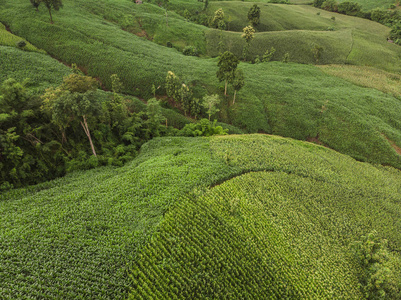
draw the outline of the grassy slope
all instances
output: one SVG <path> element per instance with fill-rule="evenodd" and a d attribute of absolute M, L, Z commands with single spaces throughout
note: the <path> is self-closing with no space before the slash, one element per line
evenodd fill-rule
<path fill-rule="evenodd" d="M 7 31 L 4 25 L 0 22 L 0 83 L 9 78 L 13 78 L 21 82 L 29 78 L 29 87 L 37 92 L 42 92 L 51 85 L 56 85 L 61 83 L 64 76 L 67 76 L 70 72 L 69 68 L 57 61 L 49 57 L 44 50 L 39 49 L 26 41 L 27 44 L 23 50 L 17 48 L 16 43 L 24 39 Z"/>
<path fill-rule="evenodd" d="M 21 41 L 25 41 L 26 43 L 26 47 L 25 45 L 24 50 L 29 51 L 39 52 L 42 53 L 46 53 L 46 52 L 37 48 L 28 42 L 23 39 L 19 37 L 14 35 L 8 31 L 7 31 L 5 26 L 1 23 L 0 24 L 0 45 L 13 47 L 17 47 L 16 44 Z"/>
<path fill-rule="evenodd" d="M 359 3 L 362 7 L 363 10 L 368 10 L 376 8 L 388 8 L 392 3 L 393 5 L 396 1 L 394 0 L 354 0 L 353 2 Z M 313 4 L 313 0 L 289 0 L 290 5 L 291 4 L 304 5 L 309 5 Z M 242 2 L 264 3 L 268 3 L 271 1 L 269 0 L 262 0 L 258 1 L 250 0 L 242 0 Z M 335 2 L 340 2 L 338 3 L 349 1 L 347 0 L 338 0 Z M 212 1 L 215 2 L 221 2 L 219 1 Z M 233 0 L 237 2 L 239 0 Z M 225 1 L 229 1 L 231 0 L 227 0 Z"/>
<path fill-rule="evenodd" d="M 313 281 L 321 292 L 322 277 L 326 276 L 326 288 L 341 288 L 334 293 L 359 295 L 357 289 L 343 285 L 355 283 L 356 270 L 347 248 L 349 242 L 374 229 L 378 230 L 380 237 L 389 239 L 391 249 L 401 249 L 401 241 L 398 234 L 400 225 L 400 172 L 390 168 L 375 167 L 361 163 L 323 147 L 283 138 L 263 135 L 205 138 L 158 138 L 144 145 L 138 158 L 122 168 L 103 168 L 73 174 L 61 179 L 25 189 L 0 194 L 0 293 L 6 299 L 44 297 L 115 299 L 124 298 L 131 283 L 127 275 L 127 267 L 136 269 L 138 262 L 149 264 L 138 257 L 151 250 L 140 251 L 170 207 L 185 206 L 188 200 L 178 201 L 188 195 L 196 198 L 196 205 L 184 210 L 173 209 L 169 212 L 166 223 L 176 228 L 184 225 L 176 214 L 194 214 L 205 222 L 211 217 L 220 223 L 207 223 L 211 232 L 218 229 L 217 224 L 234 238 L 241 237 L 249 231 L 257 233 L 245 224 L 240 231 L 242 209 L 254 211 L 255 205 L 260 208 L 257 220 L 268 222 L 268 237 L 277 234 L 277 243 L 267 243 L 255 239 L 255 246 L 266 250 L 265 254 L 242 249 L 250 255 L 248 260 L 237 262 L 251 268 L 253 258 L 280 260 L 273 249 L 280 249 L 284 258 L 291 259 L 291 263 L 278 272 L 276 278 L 299 291 L 297 286 L 304 286 L 304 294 L 313 293 L 309 286 L 310 280 L 304 282 L 285 273 L 294 274 L 301 263 L 309 266 L 303 274 L 319 270 L 323 275 L 315 275 Z M 271 176 L 254 178 L 260 186 L 252 196 L 246 188 L 246 181 L 239 177 L 207 192 L 208 187 L 250 171 L 274 171 Z M 245 201 L 240 206 L 238 216 L 227 216 L 231 198 L 230 189 Z M 284 234 L 277 226 L 289 229 L 295 220 L 288 219 L 287 208 L 291 208 L 303 223 Z M 339 266 L 334 272 L 340 274 L 345 267 L 352 268 L 339 278 L 332 276 L 329 261 Z M 174 255 L 163 262 L 180 274 Z M 217 286 L 226 279 L 226 273 L 214 270 L 218 275 Z M 284 218 L 277 224 L 279 218 L 272 218 L 266 211 L 273 211 Z M 214 236 L 221 250 L 228 241 Z M 322 231 L 319 240 L 315 235 L 302 235 L 313 230 Z M 269 187 L 273 198 L 259 198 Z M 312 253 L 319 242 L 325 242 L 320 252 Z M 298 260 L 303 251 L 311 260 L 308 265 L 306 258 Z M 322 257 L 319 266 L 313 256 L 321 253 Z M 209 202 L 211 210 L 205 210 L 204 201 Z M 216 259 L 223 259 L 218 252 L 212 252 Z M 324 232 L 319 222 L 326 222 L 327 227 Z M 203 251 L 214 251 L 214 243 Z M 230 261 L 233 272 L 239 265 Z M 250 221 L 256 215 L 245 213 Z M 207 267 L 204 274 L 207 278 L 211 273 Z M 163 225 L 158 232 L 163 232 L 167 227 Z M 272 270 L 269 266 L 263 265 L 264 270 Z M 197 286 L 202 287 L 201 275 Z M 334 247 L 335 252 L 329 252 L 330 247 Z M 245 242 L 240 238 L 238 246 Z M 208 256 L 202 256 L 205 264 Z M 284 198 L 289 200 L 278 205 Z M 158 233 L 152 240 L 157 242 Z M 299 243 L 296 249 L 292 243 Z"/>
<path fill-rule="evenodd" d="M 376 89 L 388 94 L 391 94 L 397 98 L 401 99 L 401 88 L 400 83 L 401 79 L 401 75 L 388 72 L 370 67 L 355 66 L 349 65 L 326 65 L 322 66 L 319 66 L 325 73 L 339 77 L 347 80 L 355 84 L 362 86 Z"/>
<path fill-rule="evenodd" d="M 256 97 L 239 101 L 233 112 L 233 118 L 239 125 L 244 124 L 257 130 L 263 119 L 261 115 L 259 120 L 257 112 L 264 111 L 274 134 L 302 139 L 318 136 L 323 143 L 343 153 L 362 159 L 369 153 L 374 154 L 376 162 L 381 161 L 400 163 L 400 157 L 381 134 L 383 134 L 400 146 L 400 137 L 401 124 L 397 121 L 401 111 L 399 100 L 380 92 L 358 87 L 335 77 L 322 77 L 319 69 L 304 65 L 293 66 L 288 64 L 274 63 L 265 63 L 256 65 L 242 65 L 248 83 L 241 92 L 239 99 L 243 99 L 243 95 L 252 92 Z M 265 68 L 269 70 L 268 74 L 264 72 Z M 385 103 L 392 103 L 387 108 Z"/>
<path fill-rule="evenodd" d="M 154 293 L 154 299 L 173 299 L 175 294 L 180 299 L 209 297 L 215 299 L 227 294 L 229 299 L 242 298 L 246 295 L 252 299 L 266 299 L 268 294 L 272 299 L 282 299 L 286 297 L 301 299 L 325 299 L 330 298 L 357 299 L 362 297 L 357 287 L 357 267 L 349 250 L 350 243 L 372 229 L 376 229 L 390 239 L 393 249 L 399 249 L 401 241 L 397 233 L 400 213 L 400 196 L 397 190 L 399 173 L 362 164 L 326 149 L 308 144 L 267 136 L 231 136 L 211 139 L 211 147 L 214 153 L 224 159 L 228 165 L 240 168 L 241 172 L 266 170 L 270 172 L 251 173 L 230 180 L 212 189 L 199 197 L 199 193 L 184 199 L 173 208 L 151 243 L 136 264 L 133 272 L 135 288 L 132 292 L 132 299 L 139 299 L 138 294 L 145 298 Z"/>
<path fill-rule="evenodd" d="M 401 124 L 397 121 L 401 108 L 398 100 L 373 90 L 363 89 L 326 75 L 314 67 L 304 65 L 272 63 L 255 65 L 241 64 L 246 76 L 246 86 L 239 92 L 237 104 L 233 107 L 223 109 L 220 116 L 221 121 L 230 122 L 251 132 L 262 131 L 302 139 L 319 136 L 320 140 L 331 148 L 364 160 L 400 166 L 400 159 L 386 138 L 401 146 Z M 89 13 L 97 6 L 91 1 L 78 1 L 67 5 L 54 15 L 56 24 L 52 25 L 48 24 L 48 17 L 42 8 L 39 14 L 24 1 L 20 0 L 16 1 L 2 0 L 5 5 L 0 14 L 0 20 L 7 21 L 12 29 L 48 52 L 69 63 L 75 62 L 88 70 L 89 74 L 99 77 L 108 87 L 110 74 L 116 73 L 122 78 L 127 92 L 133 94 L 150 95 L 152 82 L 163 90 L 165 74 L 168 70 L 172 70 L 186 81 L 196 83 L 201 93 L 214 93 L 218 90 L 215 78 L 217 60 L 184 56 L 176 50 L 163 47 L 120 29 L 119 25 L 106 21 L 103 15 Z M 138 6 L 130 1 L 103 1 L 99 2 L 99 7 L 105 7 L 106 2 L 114 5 L 107 18 L 130 11 L 136 11 Z M 351 39 L 351 34 L 342 36 L 335 31 L 332 33 L 338 37 L 335 43 L 342 39 Z M 381 34 L 382 30 L 380 26 L 371 28 L 373 36 Z M 319 113 L 327 101 L 327 109 L 323 114 Z M 355 19 L 339 15 L 338 19 L 353 20 Z M 323 35 L 318 31 L 311 31 L 317 35 Z M 389 59 L 392 55 L 380 55 Z M 152 6 L 144 3 L 141 7 Z M 19 14 L 11 14 L 15 9 Z M 322 13 L 320 17 L 329 18 Z M 295 31 L 287 31 L 293 35 Z"/>
<path fill-rule="evenodd" d="M 57 85 L 61 83 L 64 76 L 70 75 L 70 69 L 61 63 L 44 54 L 40 53 L 24 51 L 13 47 L 0 46 L 0 83 L 9 78 L 13 78 L 21 82 L 29 78 L 29 87 L 39 93 L 42 93 L 45 89 L 52 85 Z"/>
<path fill-rule="evenodd" d="M 398 73 L 401 69 L 399 57 L 401 56 L 401 48 L 386 41 L 390 29 L 377 23 L 360 18 L 351 17 L 325 11 L 309 6 L 297 5 L 265 4 L 261 6 L 261 24 L 257 27 L 258 31 L 250 47 L 250 56 L 263 55 L 266 50 L 274 46 L 277 51 L 274 60 L 280 60 L 287 51 L 290 55 L 290 61 L 305 63 L 315 63 L 312 49 L 316 44 L 324 48 L 319 64 L 335 63 L 346 63 L 358 65 L 367 65 Z M 225 15 L 228 22 L 231 18 L 233 24 L 229 30 L 240 31 L 248 24 L 247 13 L 253 3 L 235 2 L 214 2 L 210 5 L 209 14 L 219 8 L 229 12 Z M 223 41 L 228 49 L 241 57 L 244 43 L 240 33 L 223 32 Z M 220 40 L 220 33 L 216 30 L 211 30 L 206 33 L 208 53 L 213 56 L 218 55 L 217 45 Z M 331 26 L 335 31 L 327 31 Z M 330 19 L 335 16 L 335 21 Z"/>
<path fill-rule="evenodd" d="M 54 298 L 73 299 L 125 299 L 128 285 L 127 266 L 137 254 L 137 250 L 153 231 L 162 218 L 170 203 L 195 187 L 207 186 L 228 176 L 230 168 L 224 165 L 221 159 L 211 157 L 207 140 L 197 139 L 165 139 L 152 142 L 142 148 L 142 154 L 130 164 L 118 169 L 102 168 L 91 171 L 79 173 L 39 186 L 0 195 L 0 267 L 0 293 L 3 299 Z"/>

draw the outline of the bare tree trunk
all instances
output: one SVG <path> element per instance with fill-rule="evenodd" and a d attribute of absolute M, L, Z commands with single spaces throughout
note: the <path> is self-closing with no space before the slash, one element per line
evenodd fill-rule
<path fill-rule="evenodd" d="M 234 90 L 233 105 L 235 102 L 235 101 L 237 90 Z"/>
<path fill-rule="evenodd" d="M 51 24 L 53 24 L 54 23 L 52 17 L 51 9 L 49 6 L 48 9 L 50 17 Z"/>
<path fill-rule="evenodd" d="M 225 90 L 224 95 L 227 96 L 227 89 L 228 81 L 226 78 L 225 83 Z"/>
<path fill-rule="evenodd" d="M 62 139 L 62 143 L 63 145 L 66 141 L 67 143 L 66 135 L 64 129 L 61 129 Z"/>
<path fill-rule="evenodd" d="M 95 157 L 97 156 L 96 153 L 91 137 L 89 129 L 86 118 L 86 116 L 83 116 L 83 123 L 82 121 L 80 122 L 89 140 L 93 154 Z"/>

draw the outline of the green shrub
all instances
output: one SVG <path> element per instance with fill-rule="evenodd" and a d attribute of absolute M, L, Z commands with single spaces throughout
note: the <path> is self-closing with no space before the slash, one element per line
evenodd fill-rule
<path fill-rule="evenodd" d="M 183 50 L 183 54 L 187 56 L 199 56 L 199 54 L 196 48 L 197 47 L 191 46 L 186 46 Z"/>
<path fill-rule="evenodd" d="M 325 10 L 327 10 L 333 12 L 337 12 L 338 8 L 338 5 L 336 1 L 334 0 L 327 0 L 323 2 L 321 8 Z"/>
<path fill-rule="evenodd" d="M 179 131 L 178 135 L 191 137 L 202 136 L 223 135 L 227 134 L 228 130 L 229 129 L 224 129 L 220 126 L 216 126 L 217 119 L 212 122 L 207 119 L 201 119 L 201 120 L 195 123 L 186 124 L 184 128 Z"/>
<path fill-rule="evenodd" d="M 361 10 L 361 6 L 357 3 L 351 2 L 346 1 L 338 4 L 338 13 L 344 14 L 347 15 L 354 16 L 358 15 Z"/>
<path fill-rule="evenodd" d="M 27 45 L 25 41 L 23 40 L 19 41 L 16 43 L 16 45 L 17 47 L 22 49 Z"/>
<path fill-rule="evenodd" d="M 322 4 L 323 4 L 324 0 L 314 0 L 313 2 L 313 6 L 319 8 L 321 8 Z"/>
<path fill-rule="evenodd" d="M 360 280 L 362 287 L 367 299 L 400 299 L 401 295 L 401 288 L 394 273 L 395 264 L 394 260 L 395 258 L 388 249 L 386 240 L 380 240 L 377 235 L 377 232 L 372 232 L 364 236 L 362 236 L 360 241 L 354 242 L 352 245 L 354 251 L 357 259 L 362 267 L 362 272 L 360 275 Z"/>

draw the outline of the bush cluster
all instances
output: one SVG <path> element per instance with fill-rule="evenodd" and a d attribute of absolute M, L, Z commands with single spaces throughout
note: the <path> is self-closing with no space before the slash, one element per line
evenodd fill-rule
<path fill-rule="evenodd" d="M 183 54 L 187 56 L 199 56 L 199 54 L 196 47 L 192 46 L 186 46 L 183 50 Z"/>

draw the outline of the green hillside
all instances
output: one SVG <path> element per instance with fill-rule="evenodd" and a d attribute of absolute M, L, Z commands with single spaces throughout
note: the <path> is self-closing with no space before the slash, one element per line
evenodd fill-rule
<path fill-rule="evenodd" d="M 204 1 L 170 0 L 167 9 L 154 0 L 138 4 L 131 0 L 64 0 L 62 9 L 53 12 L 53 25 L 43 3 L 35 10 L 28 0 L 0 0 L 0 299 L 367 299 L 401 299 L 401 92 L 399 85 L 401 66 L 401 47 L 387 41 L 390 28 L 368 20 L 329 12 L 312 7 L 310 0 L 290 0 L 291 4 L 274 4 L 269 1 L 210 1 L 206 10 Z M 237 68 L 243 72 L 245 84 L 233 102 L 234 87 L 228 84 L 228 96 L 223 95 L 224 83 L 216 78 L 220 52 L 230 50 L 241 59 Z M 248 24 L 247 13 L 255 2 L 261 7 L 261 20 L 245 61 L 242 57 L 244 42 L 241 30 Z M 227 30 L 222 31 L 209 27 L 209 19 L 219 7 L 224 10 Z M 221 101 L 214 112 L 202 102 L 215 93 Z M 364 9 L 388 6 L 386 1 L 361 1 Z M 168 70 L 178 77 L 174 94 L 166 83 Z M 266 49 L 276 48 L 272 61 L 260 62 Z M 208 136 L 226 132 L 208 119 L 239 135 Z M 185 96 L 192 99 L 190 110 L 183 105 Z M 321 57 L 317 60 L 313 50 L 321 46 Z M 194 48 L 194 57 L 183 54 Z"/>
<path fill-rule="evenodd" d="M 346 299 L 362 298 L 358 283 L 363 272 L 350 248 L 351 244 L 375 229 L 379 238 L 388 240 L 388 285 L 392 288 L 398 284 L 401 258 L 400 221 L 400 171 L 387 167 L 380 167 L 358 162 L 346 156 L 313 144 L 268 135 L 249 135 L 206 138 L 158 138 L 144 145 L 138 158 L 121 168 L 99 168 L 91 171 L 79 172 L 45 184 L 0 194 L 0 290 L 3 299 L 53 298 L 124 299 L 130 290 L 132 299 L 163 299 L 182 299 L 194 294 L 198 298 L 221 298 L 223 294 L 230 299 L 249 293 L 249 297 L 257 299 L 268 293 L 273 299 L 296 296 L 300 299 L 321 299 L 327 296 Z"/>
<path fill-rule="evenodd" d="M 309 6 L 301 5 L 267 4 L 261 6 L 261 23 L 256 27 L 257 32 L 250 48 L 250 57 L 261 56 L 273 46 L 277 51 L 272 59 L 281 61 L 285 53 L 290 53 L 290 61 L 311 64 L 316 63 L 311 49 L 316 45 L 323 47 L 322 57 L 319 61 L 320 64 L 338 63 L 342 64 L 367 65 L 394 72 L 399 72 L 401 66 L 399 60 L 401 53 L 400 47 L 385 41 L 390 32 L 389 28 L 369 20 L 329 12 Z M 241 37 L 242 29 L 248 25 L 247 13 L 253 3 L 235 2 L 214 2 L 208 7 L 209 15 L 219 8 L 224 10 L 229 30 L 238 32 L 223 32 L 222 40 L 226 48 L 240 57 L 245 43 Z M 208 53 L 213 56 L 218 55 L 218 44 L 220 40 L 220 34 L 218 30 L 206 31 Z"/>
<path fill-rule="evenodd" d="M 69 68 L 46 55 L 41 53 L 23 51 L 13 47 L 0 46 L 0 64 L 1 68 L 0 75 L 0 83 L 9 78 L 13 78 L 21 82 L 29 78 L 29 87 L 41 93 L 47 88 L 52 85 L 56 85 L 61 83 L 63 77 L 71 73 L 70 72 Z"/>
<path fill-rule="evenodd" d="M 341 80 L 326 75 L 312 66 L 275 63 L 247 64 L 239 65 L 245 74 L 246 86 L 239 92 L 237 103 L 233 106 L 228 105 L 230 98 L 221 108 L 219 120 L 233 124 L 249 132 L 263 132 L 292 137 L 303 140 L 315 139 L 331 148 L 361 160 L 400 167 L 400 157 L 391 145 L 401 146 L 401 124 L 397 121 L 400 113 L 400 100 L 374 90 L 360 88 Z M 195 96 L 199 98 L 219 91 L 219 85 L 215 77 L 218 60 L 185 56 L 175 49 L 165 47 L 121 29 L 126 20 L 141 18 L 143 25 L 149 20 L 149 28 L 154 28 L 155 40 L 165 29 L 164 11 L 155 5 L 149 4 L 138 5 L 129 1 L 76 1 L 66 4 L 64 8 L 54 14 L 55 24 L 49 24 L 47 12 L 42 8 L 37 12 L 22 0 L 13 1 L 3 0 L 4 6 L 0 13 L 0 21 L 5 22 L 13 31 L 67 64 L 77 63 L 81 69 L 101 80 L 104 87 L 110 89 L 110 75 L 116 72 L 124 83 L 124 92 L 150 99 L 152 84 L 159 87 L 158 94 L 163 97 L 166 72 L 171 70 L 196 90 Z M 288 30 L 299 26 L 304 19 L 310 28 L 331 22 L 332 13 L 322 11 L 320 15 L 316 15 L 317 9 L 308 6 L 268 4 L 268 8 L 295 14 L 295 8 L 301 17 L 285 25 L 284 30 L 257 33 L 250 51 L 264 51 L 273 45 L 277 46 L 276 59 L 282 60 L 280 55 L 288 51 L 289 47 L 302 51 L 290 52 L 290 59 L 311 62 L 313 58 L 311 48 L 317 43 L 325 47 L 321 62 L 351 62 L 357 64 L 366 64 L 386 69 L 398 69 L 400 48 L 385 41 L 386 27 L 363 19 L 337 15 L 335 23 L 341 29 L 333 31 L 305 30 Z M 176 32 L 178 42 L 191 36 L 199 42 L 198 33 L 205 31 L 208 51 L 216 51 L 212 43 L 218 44 L 218 31 L 190 23 L 180 16 L 170 11 L 171 32 Z M 232 51 L 242 51 L 240 33 L 223 32 L 223 39 Z M 27 63 L 18 70 L 39 74 L 34 64 Z M 249 7 L 250 3 L 234 3 L 244 7 L 243 12 Z M 233 2 L 219 2 L 218 5 L 228 5 Z M 175 23 L 189 30 L 177 29 Z M 277 44 L 272 43 L 272 35 L 276 38 Z M 267 43 L 259 37 L 266 36 Z M 178 35 L 186 32 L 185 38 Z M 154 22 L 156 15 L 159 23 Z M 175 5 L 184 5 L 178 1 Z M 186 26 L 195 26 L 191 30 Z"/>

